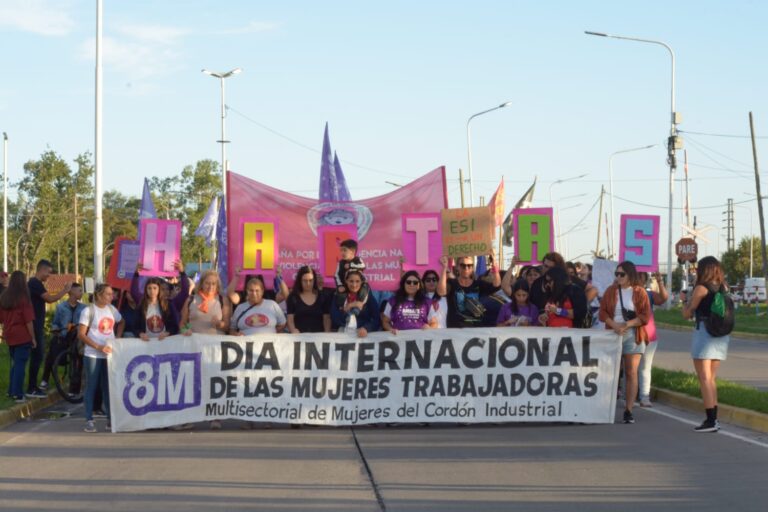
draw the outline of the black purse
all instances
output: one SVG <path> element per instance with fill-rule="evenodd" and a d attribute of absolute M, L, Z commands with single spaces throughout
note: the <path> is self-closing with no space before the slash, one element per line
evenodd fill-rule
<path fill-rule="evenodd" d="M 623 319 L 628 322 L 629 321 L 636 318 L 637 316 L 636 312 L 632 310 L 625 309 L 623 302 L 622 292 L 619 287 L 618 291 L 621 307 L 621 311 Z"/>

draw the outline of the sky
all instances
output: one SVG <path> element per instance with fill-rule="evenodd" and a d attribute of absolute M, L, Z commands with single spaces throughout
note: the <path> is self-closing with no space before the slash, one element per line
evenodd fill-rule
<path fill-rule="evenodd" d="M 691 206 L 699 227 L 711 226 L 700 242 L 700 254 L 718 254 L 726 249 L 725 205 L 728 198 L 735 200 L 735 240 L 759 231 L 748 114 L 754 112 L 758 161 L 768 162 L 768 71 L 764 65 L 768 36 L 763 25 L 768 16 L 768 4 L 757 1 L 616 2 L 612 1 L 492 1 L 286 2 L 190 0 L 104 0 L 103 187 L 139 197 L 144 176 L 171 176 L 201 159 L 220 160 L 220 81 L 200 73 L 203 68 L 222 72 L 238 67 L 244 71 L 226 81 L 228 159 L 231 170 L 278 188 L 309 197 L 317 197 L 323 129 L 328 121 L 332 146 L 338 153 L 354 200 L 383 194 L 442 165 L 446 168 L 450 207 L 460 207 L 458 170 L 468 168 L 467 121 L 474 114 L 508 101 L 511 105 L 476 118 L 471 123 L 472 170 L 476 204 L 491 197 L 503 176 L 508 210 L 537 178 L 533 207 L 557 206 L 560 235 L 558 247 L 569 259 L 587 260 L 596 246 L 600 189 L 609 188 L 608 159 L 615 152 L 655 144 L 653 148 L 617 154 L 612 160 L 615 220 L 623 213 L 661 215 L 661 261 L 666 263 L 669 187 L 665 145 L 670 126 L 670 54 L 659 45 L 584 35 L 585 30 L 664 41 L 675 50 L 676 108 L 689 164 Z M 11 185 L 21 179 L 23 163 L 51 149 L 69 161 L 94 147 L 95 0 L 1 0 L 0 12 L 3 70 L 0 81 L 0 130 L 8 133 L 8 172 Z M 674 192 L 673 241 L 682 236 L 683 159 L 681 150 Z M 768 194 L 767 171 L 762 168 L 763 194 Z"/>

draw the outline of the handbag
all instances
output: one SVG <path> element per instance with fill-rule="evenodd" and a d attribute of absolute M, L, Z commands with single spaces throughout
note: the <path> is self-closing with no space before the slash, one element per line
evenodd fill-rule
<path fill-rule="evenodd" d="M 619 301 L 620 299 L 622 318 L 627 322 L 636 318 L 637 316 L 636 312 L 632 310 L 625 309 L 623 302 L 622 292 L 620 288 L 618 289 Z"/>

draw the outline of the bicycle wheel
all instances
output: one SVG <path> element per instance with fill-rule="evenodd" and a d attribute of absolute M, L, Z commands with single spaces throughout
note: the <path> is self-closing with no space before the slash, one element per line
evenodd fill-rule
<path fill-rule="evenodd" d="M 80 390 L 76 393 L 72 393 L 70 387 L 71 376 L 76 372 L 82 372 L 82 365 L 78 368 L 73 368 L 73 358 L 70 350 L 65 350 L 58 354 L 54 360 L 52 367 L 52 374 L 55 386 L 61 397 L 68 402 L 73 403 L 80 403 L 84 400 L 82 390 L 84 387 L 84 380 L 81 381 Z"/>

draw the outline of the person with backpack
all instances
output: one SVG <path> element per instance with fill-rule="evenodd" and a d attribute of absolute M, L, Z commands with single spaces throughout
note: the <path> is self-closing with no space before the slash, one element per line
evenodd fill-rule
<path fill-rule="evenodd" d="M 698 377 L 706 415 L 706 419 L 698 426 L 694 428 L 694 432 L 716 432 L 721 428 L 717 419 L 717 394 L 716 377 L 721 361 L 726 360 L 730 339 L 729 335 L 733 327 L 733 303 L 727 295 L 723 271 L 720 263 L 715 257 L 706 256 L 697 263 L 697 278 L 690 300 L 683 310 L 683 317 L 687 319 L 695 318 L 691 352 L 695 369 Z"/>
<path fill-rule="evenodd" d="M 109 395 L 107 367 L 107 355 L 112 352 L 111 344 L 115 338 L 121 337 L 124 326 L 122 317 L 116 308 L 111 304 L 113 297 L 113 289 L 107 283 L 101 283 L 96 286 L 93 294 L 94 302 L 83 310 L 80 315 L 78 331 L 78 337 L 85 345 L 84 360 L 86 375 L 86 390 L 84 395 L 85 415 L 86 424 L 83 430 L 88 433 L 98 432 L 93 419 L 94 400 L 97 389 L 101 389 L 103 400 L 103 407 L 107 417 L 106 431 L 110 430 L 110 418 Z"/>
<path fill-rule="evenodd" d="M 33 325 L 34 313 L 27 287 L 26 275 L 20 271 L 15 271 L 11 274 L 8 286 L 0 296 L 0 322 L 3 328 L 2 339 L 8 346 L 11 364 L 10 369 L 8 396 L 18 403 L 25 403 L 23 388 L 26 366 L 31 354 L 37 343 Z"/>

